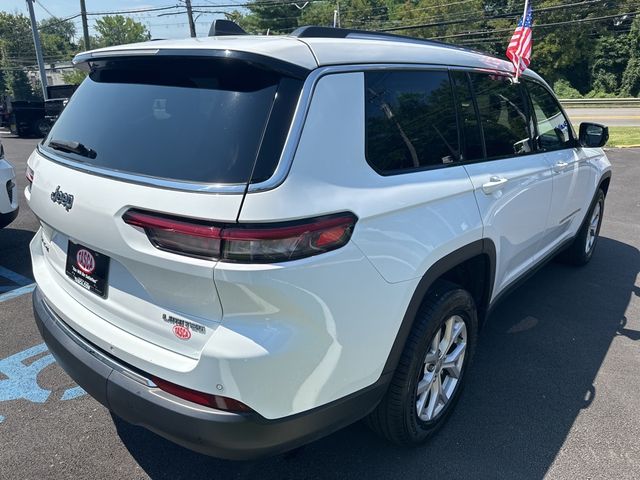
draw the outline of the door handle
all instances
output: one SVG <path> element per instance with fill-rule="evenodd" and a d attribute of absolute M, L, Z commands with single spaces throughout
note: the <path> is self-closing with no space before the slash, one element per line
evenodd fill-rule
<path fill-rule="evenodd" d="M 562 171 L 566 170 L 569 165 L 567 162 L 562 161 L 558 161 L 553 167 L 553 170 L 557 173 L 564 172 Z"/>
<path fill-rule="evenodd" d="M 488 182 L 482 185 L 482 189 L 484 193 L 488 195 L 492 193 L 501 189 L 508 181 L 506 178 L 498 176 L 491 176 Z"/>

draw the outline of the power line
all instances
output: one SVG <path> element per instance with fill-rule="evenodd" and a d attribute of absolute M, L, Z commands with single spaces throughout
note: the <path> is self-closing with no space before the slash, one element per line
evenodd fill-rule
<path fill-rule="evenodd" d="M 586 18 L 567 21 L 555 22 L 543 24 L 537 24 L 531 25 L 533 29 L 545 28 L 555 26 L 582 23 L 605 20 L 619 17 L 622 15 L 637 15 L 640 11 L 635 11 L 622 14 L 623 13 L 618 14 L 598 17 Z M 473 32 L 461 33 L 438 36 L 428 37 L 430 39 L 437 39 L 439 40 L 449 38 L 456 38 L 474 35 L 481 35 L 491 33 L 511 32 L 514 28 L 504 28 L 506 29 L 484 30 Z"/>

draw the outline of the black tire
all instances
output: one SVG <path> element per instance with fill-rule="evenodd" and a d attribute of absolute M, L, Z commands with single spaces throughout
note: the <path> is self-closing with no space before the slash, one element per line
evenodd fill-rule
<path fill-rule="evenodd" d="M 564 263 L 577 266 L 581 266 L 587 264 L 592 257 L 597 245 L 604 212 L 604 208 L 605 196 L 603 191 L 599 189 L 594 201 L 589 210 L 579 231 L 570 246 L 560 254 L 559 259 Z M 599 216 L 595 230 L 595 236 L 589 248 L 587 248 L 587 241 L 593 231 L 591 223 L 595 209 L 599 209 Z"/>
<path fill-rule="evenodd" d="M 366 419 L 367 424 L 378 434 L 396 444 L 404 446 L 414 446 L 424 442 L 443 425 L 452 411 L 461 393 L 466 378 L 465 374 L 475 349 L 478 327 L 477 314 L 474 300 L 468 292 L 452 284 L 443 282 L 435 287 L 426 297 L 418 312 L 412 329 L 387 392 L 378 406 Z M 425 369 L 425 357 L 432 346 L 432 340 L 437 331 L 454 315 L 461 317 L 466 327 L 466 349 L 459 378 L 452 395 L 438 414 L 430 421 L 423 421 L 417 414 L 417 387 Z"/>

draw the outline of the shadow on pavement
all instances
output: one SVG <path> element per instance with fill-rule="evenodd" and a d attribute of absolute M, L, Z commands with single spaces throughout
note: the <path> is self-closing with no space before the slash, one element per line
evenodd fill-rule
<path fill-rule="evenodd" d="M 640 333 L 626 328 L 625 311 L 632 295 L 639 295 L 634 285 L 640 266 L 640 252 L 632 246 L 607 238 L 600 238 L 598 250 L 588 267 L 576 268 L 552 263 L 540 271 L 501 304 L 481 333 L 474 365 L 470 371 L 466 390 L 448 424 L 427 445 L 404 451 L 377 438 L 359 423 L 289 454 L 254 462 L 229 462 L 203 456 L 181 448 L 140 427 L 136 427 L 114 417 L 118 434 L 133 457 L 151 478 L 187 479 L 244 477 L 264 479 L 309 478 L 487 478 L 542 478 L 552 464 L 580 411 L 588 408 L 599 392 L 593 383 L 614 337 L 624 335 L 634 340 L 640 339 Z"/>
<path fill-rule="evenodd" d="M 34 235 L 34 231 L 12 228 L 11 225 L 0 230 L 0 267 L 3 267 L 30 279 L 33 278 L 30 258 L 29 244 Z"/>

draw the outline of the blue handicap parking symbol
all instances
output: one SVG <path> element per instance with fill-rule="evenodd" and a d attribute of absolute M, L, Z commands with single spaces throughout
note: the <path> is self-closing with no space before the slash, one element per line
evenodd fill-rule
<path fill-rule="evenodd" d="M 38 374 L 47 366 L 55 362 L 54 358 L 50 353 L 42 354 L 48 352 L 46 344 L 42 343 L 0 360 L 0 402 L 12 400 L 24 399 L 34 403 L 44 403 L 49 399 L 51 391 L 40 387 L 37 381 Z M 65 390 L 60 400 L 70 400 L 86 394 L 79 386 Z M 31 362 L 27 361 L 41 354 L 43 355 Z M 4 421 L 4 416 L 0 415 L 0 422 Z"/>

